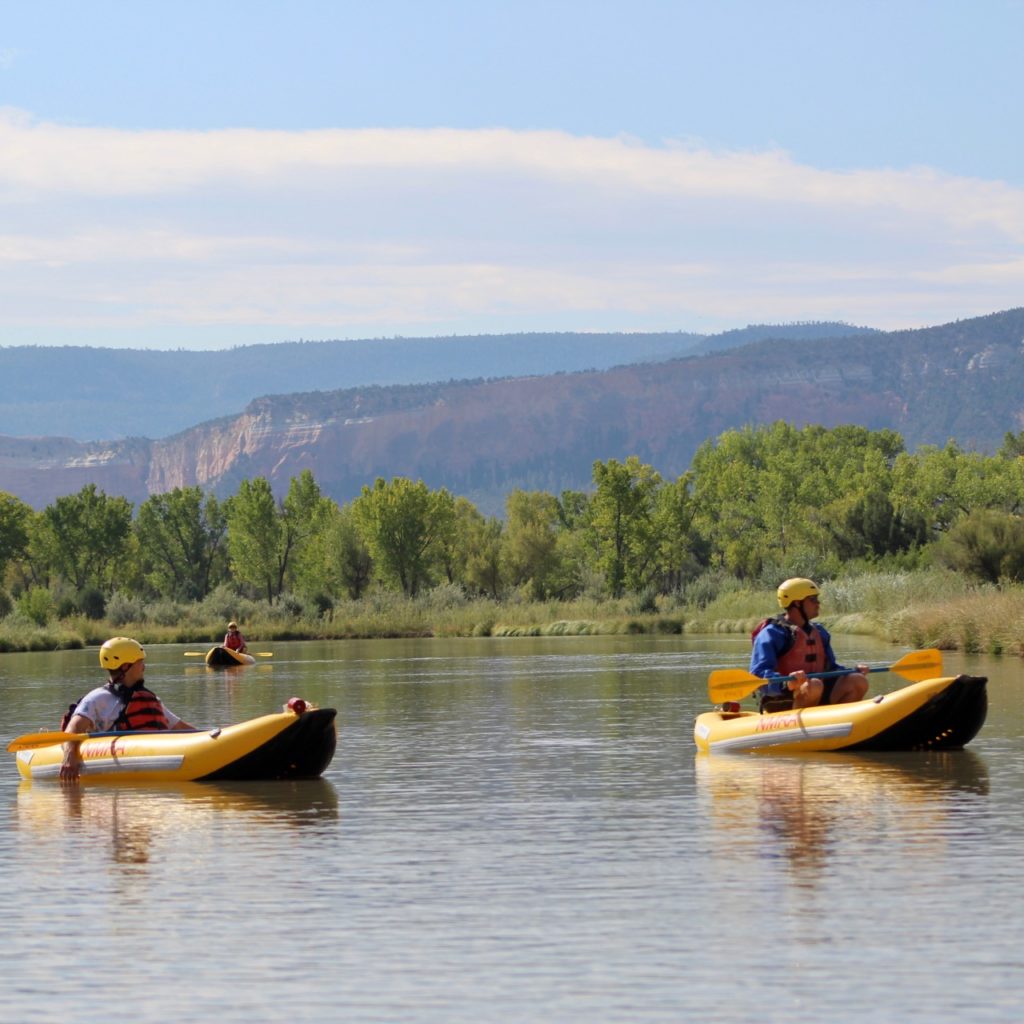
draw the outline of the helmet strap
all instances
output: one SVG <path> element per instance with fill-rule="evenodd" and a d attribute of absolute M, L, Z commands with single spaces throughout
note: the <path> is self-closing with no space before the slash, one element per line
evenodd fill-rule
<path fill-rule="evenodd" d="M 794 601 L 790 607 L 798 610 L 803 623 L 797 623 L 800 627 L 806 631 L 810 628 L 810 620 L 807 616 L 804 607 L 804 600 Z"/>

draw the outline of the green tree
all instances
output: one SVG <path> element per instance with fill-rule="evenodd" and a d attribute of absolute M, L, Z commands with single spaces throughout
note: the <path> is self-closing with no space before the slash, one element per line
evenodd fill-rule
<path fill-rule="evenodd" d="M 323 495 L 310 470 L 306 469 L 290 481 L 289 491 L 281 504 L 282 538 L 287 553 L 282 586 L 285 581 L 299 593 L 312 597 L 326 594 L 326 580 L 323 573 L 325 539 L 337 507 L 336 503 Z"/>
<path fill-rule="evenodd" d="M 659 569 L 664 581 L 662 589 L 667 592 L 679 589 L 685 581 L 698 575 L 707 564 L 708 546 L 695 527 L 696 505 L 691 494 L 692 474 L 688 472 L 675 481 L 666 483 L 658 490 L 655 507 L 656 531 L 659 540 L 658 561 Z"/>
<path fill-rule="evenodd" d="M 924 446 L 915 453 L 901 455 L 896 461 L 893 472 L 892 500 L 896 511 L 909 520 L 921 522 L 932 539 L 947 531 L 962 517 L 974 511 L 991 509 L 1014 515 L 1021 512 L 1024 499 L 1024 460 L 1017 458 L 987 457 L 978 453 L 962 451 L 952 440 L 943 448 Z"/>
<path fill-rule="evenodd" d="M 79 592 L 90 586 L 108 593 L 115 577 L 123 570 L 131 530 L 132 506 L 124 497 L 110 497 L 89 483 L 74 495 L 60 497 L 43 511 L 39 520 L 38 542 L 43 556 L 49 566 Z"/>
<path fill-rule="evenodd" d="M 768 559 L 773 565 L 792 565 L 830 557 L 835 541 L 833 517 L 851 503 L 851 497 L 863 491 L 868 474 L 881 495 L 889 495 L 894 465 L 901 456 L 903 441 L 897 433 L 850 426 L 827 429 L 816 425 L 799 429 L 781 422 L 765 427 L 730 431 L 700 447 L 692 463 L 696 527 L 709 543 L 712 560 L 740 577 L 758 576 Z M 894 515 L 902 521 L 915 522 L 913 514 L 894 505 Z M 884 507 L 876 503 L 870 510 L 875 515 Z"/>
<path fill-rule="evenodd" d="M 281 520 L 270 484 L 263 476 L 249 480 L 243 480 L 236 494 L 226 501 L 225 510 L 228 532 L 228 548 L 232 573 L 238 582 L 250 584 L 271 602 L 279 595 L 287 559 Z"/>
<path fill-rule="evenodd" d="M 12 494 L 0 491 L 0 583 L 2 583 L 9 565 L 26 554 L 29 543 L 29 528 L 33 515 L 32 508 Z"/>
<path fill-rule="evenodd" d="M 561 514 L 558 501 L 547 492 L 515 490 L 506 497 L 506 521 L 504 533 L 504 563 L 510 583 L 514 586 L 527 588 L 535 600 L 559 595 L 563 592 L 563 582 L 560 578 L 561 566 L 558 545 L 561 520 Z"/>
<path fill-rule="evenodd" d="M 224 570 L 227 525 L 224 510 L 213 495 L 204 496 L 199 487 L 186 487 L 151 496 L 139 508 L 134 527 L 144 575 L 148 583 L 157 593 L 170 595 L 181 600 L 200 600 L 208 594 Z"/>
<path fill-rule="evenodd" d="M 651 467 L 641 463 L 637 456 L 629 456 L 624 464 L 613 459 L 593 464 L 593 478 L 596 490 L 590 503 L 589 527 L 595 538 L 598 562 L 612 596 L 618 598 L 627 590 L 638 591 L 651 579 L 657 568 L 656 557 L 660 540 L 655 512 L 657 493 L 661 485 L 661 476 Z"/>
<path fill-rule="evenodd" d="M 464 553 L 463 576 L 462 580 L 469 590 L 498 600 L 504 589 L 504 577 L 502 551 L 503 525 L 497 517 L 484 517 L 474 508 L 475 515 L 466 514 L 459 525 L 459 540 Z"/>
<path fill-rule="evenodd" d="M 414 596 L 433 581 L 433 571 L 453 533 L 455 521 L 455 502 L 447 490 L 432 491 L 421 481 L 414 482 L 397 476 L 389 482 L 379 477 L 372 487 L 364 486 L 360 496 L 352 504 L 355 521 L 380 573 L 388 580 L 397 583 L 405 595 Z"/>
<path fill-rule="evenodd" d="M 307 469 L 291 480 L 288 493 L 280 504 L 275 499 L 269 482 L 263 477 L 242 481 L 238 492 L 227 501 L 228 546 L 232 571 L 236 579 L 249 584 L 264 594 L 271 604 L 283 592 L 286 582 L 296 582 L 294 575 L 296 563 L 301 567 L 308 548 L 325 525 L 329 510 L 329 499 L 323 498 L 311 472 Z"/>
<path fill-rule="evenodd" d="M 351 504 L 333 510 L 330 515 L 324 532 L 323 547 L 325 574 L 325 587 L 328 593 L 342 594 L 353 600 L 358 600 L 366 591 L 371 581 L 373 570 L 373 559 L 356 523 L 355 516 Z"/>
<path fill-rule="evenodd" d="M 939 564 L 988 582 L 996 583 L 1002 580 L 1019 581 L 1024 578 L 1024 521 L 1021 517 L 990 509 L 985 509 L 972 512 L 958 520 L 934 546 L 934 557 Z"/>

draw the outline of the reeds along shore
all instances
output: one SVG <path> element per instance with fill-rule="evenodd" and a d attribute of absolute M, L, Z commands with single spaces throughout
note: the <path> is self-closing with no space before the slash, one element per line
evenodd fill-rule
<path fill-rule="evenodd" d="M 229 618 L 237 618 L 251 644 L 285 640 L 408 637 L 489 637 L 749 632 L 761 618 L 778 610 L 773 589 L 722 579 L 713 594 L 704 586 L 700 600 L 687 600 L 687 594 L 632 597 L 619 600 L 503 601 L 467 597 L 457 587 L 445 586 L 412 599 L 386 592 L 326 609 L 309 608 L 289 597 L 272 605 L 236 597 L 223 609 L 163 601 L 97 620 L 77 616 L 40 625 L 13 612 L 0 621 L 0 652 L 60 650 L 97 645 L 113 635 L 132 635 L 145 644 L 220 642 Z M 978 585 L 950 572 L 922 571 L 868 574 L 822 582 L 822 621 L 833 633 L 869 635 L 910 648 L 937 647 L 941 649 L 1024 656 L 1024 585 Z"/>

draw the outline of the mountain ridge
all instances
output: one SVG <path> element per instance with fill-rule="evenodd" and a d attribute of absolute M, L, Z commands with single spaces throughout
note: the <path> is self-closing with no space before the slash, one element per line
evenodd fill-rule
<path fill-rule="evenodd" d="M 467 497 L 485 512 L 500 513 L 506 493 L 517 487 L 553 492 L 589 488 L 593 461 L 636 455 L 668 477 L 684 473 L 700 443 L 729 429 L 779 420 L 830 427 L 846 423 L 900 431 L 909 448 L 956 439 L 963 447 L 994 451 L 1007 432 L 1024 428 L 1024 308 L 912 331 L 859 333 L 824 339 L 762 339 L 738 348 L 604 370 L 391 387 L 366 387 L 257 397 L 240 414 L 208 421 L 156 442 L 143 439 L 85 443 L 53 438 L 0 438 L 0 486 L 38 508 L 88 482 L 137 502 L 173 487 L 198 485 L 226 497 L 245 477 L 266 476 L 280 496 L 297 473 L 310 468 L 325 494 L 344 503 L 377 477 L 407 476 Z"/>
<path fill-rule="evenodd" d="M 135 437 L 164 438 L 217 416 L 239 414 L 250 400 L 267 395 L 378 385 L 422 384 L 455 379 L 485 379 L 609 368 L 733 346 L 773 333 L 799 335 L 811 330 L 824 334 L 873 330 L 844 324 L 753 325 L 716 335 L 676 332 L 600 333 L 539 333 L 334 341 L 290 341 L 211 351 L 120 349 L 24 346 L 0 347 L 0 432 L 10 436 L 65 436 L 81 441 Z M 119 394 L 135 392 L 137 401 L 117 401 Z"/>

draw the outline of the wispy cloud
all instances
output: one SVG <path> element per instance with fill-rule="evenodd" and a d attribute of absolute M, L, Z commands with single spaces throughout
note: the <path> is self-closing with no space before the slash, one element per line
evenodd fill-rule
<path fill-rule="evenodd" d="M 681 142 L 652 147 L 627 138 L 589 138 L 554 132 L 424 130 L 137 132 L 43 123 L 17 110 L 0 111 L 0 343 L 35 335 L 74 343 L 77 331 L 132 328 L 140 345 L 149 331 L 180 326 L 184 345 L 191 328 L 278 329 L 282 336 L 354 337 L 372 333 L 439 333 L 542 329 L 715 329 L 768 319 L 839 318 L 885 327 L 914 326 L 1019 305 L 1024 291 L 1024 193 L 1003 183 L 953 177 L 933 168 L 831 171 L 799 164 L 783 152 L 717 152 Z"/>

